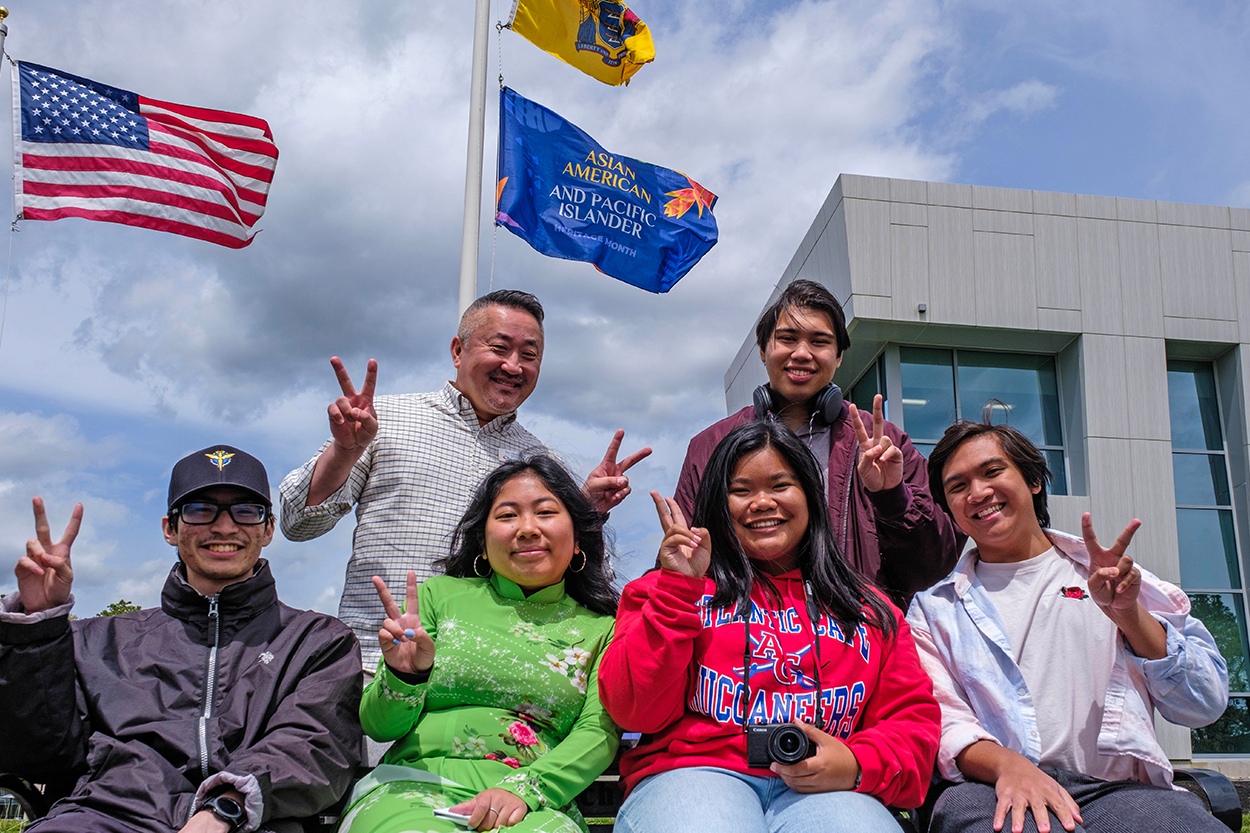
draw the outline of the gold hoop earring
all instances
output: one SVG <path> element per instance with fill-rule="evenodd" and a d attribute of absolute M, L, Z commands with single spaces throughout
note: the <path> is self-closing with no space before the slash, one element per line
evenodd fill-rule
<path fill-rule="evenodd" d="M 475 574 L 480 577 L 489 577 L 492 572 L 489 561 L 485 554 L 481 554 L 473 561 L 474 570 Z M 479 562 L 486 562 L 486 573 L 481 572 L 479 568 Z"/>
<path fill-rule="evenodd" d="M 583 559 L 583 563 L 580 567 L 575 569 L 571 569 L 571 572 L 579 573 L 586 568 L 587 562 L 587 557 L 585 553 L 579 550 L 576 554 L 581 554 Z"/>

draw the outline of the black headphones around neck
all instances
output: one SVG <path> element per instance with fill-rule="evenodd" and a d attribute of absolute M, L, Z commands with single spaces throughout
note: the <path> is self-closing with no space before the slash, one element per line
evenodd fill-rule
<path fill-rule="evenodd" d="M 816 424 L 821 427 L 830 426 L 837 420 L 841 412 L 843 401 L 841 388 L 832 382 L 817 393 L 813 398 L 811 411 Z M 762 384 L 753 391 L 754 417 L 759 421 L 775 411 L 773 392 L 768 384 Z"/>

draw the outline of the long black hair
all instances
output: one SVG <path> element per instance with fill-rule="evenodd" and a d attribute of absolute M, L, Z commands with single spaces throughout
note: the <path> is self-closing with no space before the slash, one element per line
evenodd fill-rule
<path fill-rule="evenodd" d="M 550 456 L 540 454 L 504 462 L 491 473 L 478 488 L 469 506 L 455 529 L 449 554 L 434 563 L 448 575 L 459 577 L 475 577 L 474 561 L 485 551 L 485 531 L 490 512 L 504 484 L 522 474 L 531 473 L 538 477 L 552 494 L 562 503 L 572 518 L 575 539 L 586 560 L 581 571 L 565 570 L 565 592 L 585 608 L 604 615 L 616 615 L 619 594 L 613 585 L 615 575 L 610 561 L 611 547 L 603 529 L 603 518 L 562 465 Z"/>
<path fill-rule="evenodd" d="M 775 584 L 745 553 L 735 532 L 728 505 L 729 486 L 740 461 L 749 454 L 769 448 L 777 452 L 794 473 L 807 503 L 808 525 L 796 555 L 801 575 L 810 586 L 815 605 L 849 631 L 864 623 L 892 637 L 898 625 L 888 605 L 869 581 L 857 573 L 846 561 L 835 538 L 825 502 L 822 477 L 816 459 L 794 432 L 774 420 L 752 421 L 731 431 L 718 443 L 705 469 L 694 509 L 693 526 L 705 527 L 709 531 L 712 556 L 709 571 L 716 588 L 709 606 L 717 608 L 735 607 L 739 615 L 749 615 L 751 586 L 758 580 L 769 594 L 780 600 Z"/>

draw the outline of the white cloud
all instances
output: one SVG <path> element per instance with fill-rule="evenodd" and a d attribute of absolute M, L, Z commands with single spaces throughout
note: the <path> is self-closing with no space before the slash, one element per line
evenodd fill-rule
<path fill-rule="evenodd" d="M 1060 93 L 1059 88 L 1036 79 L 1029 79 L 1007 89 L 989 92 L 981 96 L 969 105 L 968 118 L 973 124 L 979 124 L 997 113 L 1005 111 L 1013 114 L 1026 116 L 1037 112 L 1055 107 Z"/>

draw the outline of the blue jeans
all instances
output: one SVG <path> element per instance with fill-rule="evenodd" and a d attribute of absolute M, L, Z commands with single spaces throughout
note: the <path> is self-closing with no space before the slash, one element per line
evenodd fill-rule
<path fill-rule="evenodd" d="M 713 767 L 693 767 L 677 769 L 647 777 L 638 784 L 624 803 L 615 822 L 618 833 L 687 833 L 699 830 L 714 830 L 720 833 L 899 833 L 901 829 L 888 809 L 873 797 L 854 792 L 800 793 L 791 790 L 780 777 L 751 776 Z"/>

